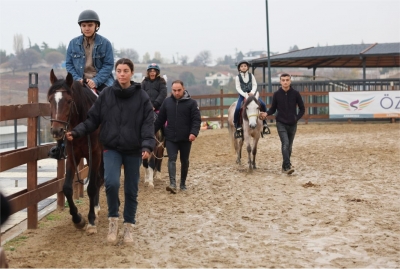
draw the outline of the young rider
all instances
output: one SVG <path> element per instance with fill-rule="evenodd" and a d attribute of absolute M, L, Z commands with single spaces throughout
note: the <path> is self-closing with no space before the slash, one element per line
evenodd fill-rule
<path fill-rule="evenodd" d="M 238 63 L 237 67 L 239 72 L 239 73 L 235 80 L 236 89 L 239 94 L 239 96 L 236 107 L 234 115 L 234 122 L 236 130 L 235 137 L 242 137 L 242 127 L 240 124 L 239 118 L 240 108 L 243 100 L 249 96 L 254 95 L 257 90 L 257 83 L 255 77 L 249 71 L 250 65 L 248 61 L 243 60 Z M 263 134 L 267 134 L 270 132 L 267 132 L 268 126 L 265 119 L 263 122 Z M 266 106 L 264 102 L 259 97 L 259 101 L 261 105 L 261 111 L 266 112 Z"/>
<path fill-rule="evenodd" d="M 142 82 L 142 88 L 149 96 L 153 106 L 153 111 L 158 111 L 161 105 L 167 96 L 167 91 L 166 82 L 164 78 L 160 76 L 160 67 L 155 63 L 150 63 L 147 68 L 147 75 Z"/>
<path fill-rule="evenodd" d="M 66 56 L 66 68 L 68 72 L 72 74 L 74 80 L 79 81 L 95 92 L 96 94 L 100 92 L 106 87 L 113 85 L 114 79 L 112 73 L 114 62 L 113 50 L 110 41 L 97 33 L 100 27 L 100 20 L 98 14 L 92 10 L 83 10 L 78 17 L 78 23 L 80 27 L 82 35 L 72 39 L 68 46 Z M 64 140 L 58 140 L 57 145 L 51 148 L 48 154 L 49 157 L 57 159 L 66 159 Z"/>

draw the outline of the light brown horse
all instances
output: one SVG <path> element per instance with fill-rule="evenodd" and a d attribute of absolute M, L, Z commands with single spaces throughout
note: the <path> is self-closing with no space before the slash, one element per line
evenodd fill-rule
<path fill-rule="evenodd" d="M 241 157 L 242 147 L 245 142 L 248 155 L 248 159 L 249 169 L 250 173 L 254 169 L 256 169 L 256 160 L 257 147 L 261 134 L 263 125 L 261 120 L 258 118 L 260 111 L 260 103 L 258 100 L 258 94 L 250 96 L 246 99 L 245 99 L 241 109 L 241 117 L 243 121 L 242 125 L 243 131 L 243 136 L 239 138 L 235 138 L 235 132 L 236 128 L 233 122 L 236 105 L 237 101 L 232 104 L 229 108 L 228 113 L 228 127 L 231 143 L 234 146 L 235 152 L 237 156 L 236 163 L 241 164 Z"/>

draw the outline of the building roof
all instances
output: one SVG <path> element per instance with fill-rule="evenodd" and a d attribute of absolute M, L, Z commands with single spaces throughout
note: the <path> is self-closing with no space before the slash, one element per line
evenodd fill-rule
<path fill-rule="evenodd" d="M 318 47 L 314 47 L 303 49 L 281 54 L 274 55 L 270 57 L 270 67 L 277 67 L 314 68 L 322 67 L 339 68 L 362 68 L 364 59 L 365 59 L 365 67 L 400 67 L 400 43 L 384 43 L 380 44 L 376 43 L 375 44 L 341 45 Z M 268 57 L 264 57 L 251 60 L 250 62 L 253 67 L 257 67 L 268 66 Z"/>

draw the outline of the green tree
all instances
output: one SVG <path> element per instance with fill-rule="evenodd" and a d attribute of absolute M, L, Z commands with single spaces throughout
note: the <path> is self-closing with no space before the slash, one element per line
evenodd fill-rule
<path fill-rule="evenodd" d="M 8 57 L 5 50 L 0 50 L 0 64 L 7 62 L 9 59 L 9 55 Z"/>
<path fill-rule="evenodd" d="M 181 64 L 184 66 L 185 66 L 189 63 L 188 62 L 189 57 L 185 55 L 184 55 L 180 57 Z"/>
<path fill-rule="evenodd" d="M 184 82 L 185 85 L 187 86 L 191 86 L 196 84 L 195 77 L 196 76 L 192 75 L 194 74 L 188 71 L 184 71 L 186 72 L 182 72 L 179 76 L 179 79 Z"/>
<path fill-rule="evenodd" d="M 39 63 L 41 59 L 41 55 L 36 50 L 28 48 L 28 49 L 25 50 L 21 52 L 17 55 L 18 58 L 21 62 L 23 67 L 28 67 L 28 69 L 32 69 L 32 66 L 35 64 Z"/>
<path fill-rule="evenodd" d="M 61 53 L 57 51 L 53 51 L 46 54 L 45 59 L 48 64 L 53 65 L 60 64 L 64 59 L 65 57 L 66 56 Z"/>
<path fill-rule="evenodd" d="M 40 48 L 36 42 L 34 45 L 29 48 L 36 50 L 37 52 L 42 53 L 41 49 Z"/>
<path fill-rule="evenodd" d="M 13 73 L 14 76 L 15 74 L 15 72 L 21 64 L 20 60 L 16 57 L 17 56 L 12 55 L 6 64 L 5 67 L 11 69 Z"/>
<path fill-rule="evenodd" d="M 67 48 L 65 44 L 64 43 L 60 43 L 57 48 L 56 51 L 57 51 L 64 55 L 64 57 L 66 56 Z"/>
<path fill-rule="evenodd" d="M 295 46 L 289 48 L 289 52 L 294 51 L 300 50 L 299 49 L 297 45 L 293 45 Z"/>
<path fill-rule="evenodd" d="M 143 56 L 143 60 L 142 63 L 149 63 L 150 61 L 150 55 L 147 51 Z"/>
<path fill-rule="evenodd" d="M 240 50 L 238 54 L 237 52 L 236 59 L 236 63 L 242 60 L 243 60 L 244 56 L 244 55 Z"/>

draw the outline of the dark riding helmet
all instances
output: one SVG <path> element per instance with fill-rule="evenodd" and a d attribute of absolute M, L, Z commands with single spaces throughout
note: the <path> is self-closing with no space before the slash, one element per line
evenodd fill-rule
<path fill-rule="evenodd" d="M 249 69 L 251 67 L 251 65 L 248 61 L 244 60 L 242 60 L 238 62 L 237 67 L 238 71 L 240 71 L 240 65 L 245 63 L 245 65 L 246 63 Z"/>
<path fill-rule="evenodd" d="M 147 70 L 148 71 L 151 69 L 159 70 L 157 71 L 160 72 L 160 68 L 156 63 L 152 63 L 148 65 Z"/>
<path fill-rule="evenodd" d="M 82 22 L 95 22 L 99 25 L 97 26 L 100 27 L 100 20 L 98 15 L 95 11 L 91 10 L 85 10 L 81 12 L 78 19 L 78 23 L 80 26 Z"/>

